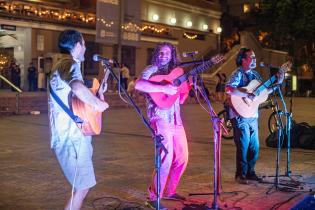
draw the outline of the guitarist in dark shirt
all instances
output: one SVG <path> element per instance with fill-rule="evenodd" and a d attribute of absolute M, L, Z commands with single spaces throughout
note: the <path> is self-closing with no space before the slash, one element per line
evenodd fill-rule
<path fill-rule="evenodd" d="M 230 107 L 229 116 L 233 125 L 234 137 L 234 141 L 237 148 L 236 153 L 236 169 L 235 180 L 241 184 L 247 184 L 248 180 L 257 181 L 262 180 L 255 174 L 255 165 L 258 158 L 259 148 L 258 123 L 258 108 L 253 116 L 246 118 L 242 116 L 236 111 L 234 107 Z M 243 87 L 247 86 L 253 79 L 262 82 L 262 79 L 258 72 L 253 69 L 256 67 L 256 58 L 253 50 L 245 48 L 241 48 L 236 58 L 236 64 L 238 68 L 234 71 L 226 85 L 226 93 L 232 96 L 238 96 L 244 100 L 254 101 L 257 96 Z M 282 83 L 284 76 L 284 72 L 280 70 L 277 76 L 277 84 Z M 271 88 L 267 88 L 268 93 L 270 93 L 274 90 Z"/>

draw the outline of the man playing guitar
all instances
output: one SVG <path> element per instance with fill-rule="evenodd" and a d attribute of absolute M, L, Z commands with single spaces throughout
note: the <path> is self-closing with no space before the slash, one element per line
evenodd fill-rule
<path fill-rule="evenodd" d="M 236 169 L 235 180 L 241 184 L 247 184 L 249 180 L 258 181 L 262 180 L 255 174 L 255 165 L 258 158 L 259 148 L 258 125 L 258 109 L 255 109 L 252 116 L 241 114 L 237 110 L 238 107 L 231 102 L 234 106 L 230 106 L 229 111 L 229 116 L 232 122 L 234 134 L 234 141 L 237 149 L 236 152 Z M 250 103 L 256 100 L 260 96 L 256 92 L 252 92 L 245 88 L 251 81 L 256 80 L 262 82 L 262 79 L 258 72 L 253 69 L 256 67 L 256 59 L 253 50 L 245 48 L 241 48 L 236 58 L 236 64 L 238 68 L 234 71 L 226 85 L 226 93 L 237 99 L 244 102 L 249 106 L 240 111 L 246 112 L 246 109 L 250 110 Z M 277 75 L 276 83 L 278 84 L 282 83 L 284 76 L 284 71 L 280 69 Z M 268 88 L 266 91 L 266 95 L 272 92 L 274 88 Z"/>
<path fill-rule="evenodd" d="M 92 159 L 93 150 L 92 145 L 92 136 L 83 134 L 75 122 L 66 112 L 53 96 L 53 92 L 65 106 L 70 107 L 69 97 L 72 93 L 85 103 L 89 104 L 95 111 L 102 112 L 108 108 L 108 104 L 104 101 L 103 88 L 99 88 L 100 98 L 97 97 L 84 85 L 80 67 L 85 58 L 84 55 L 86 50 L 84 38 L 81 33 L 75 30 L 65 30 L 60 34 L 58 43 L 60 50 L 64 55 L 53 67 L 49 79 L 49 85 L 50 93 L 48 99 L 49 111 L 51 147 L 57 158 L 60 166 L 66 178 L 72 186 L 71 198 L 67 202 L 64 209 L 69 210 L 69 209 L 80 210 L 82 203 L 88 192 L 96 183 Z"/>
<path fill-rule="evenodd" d="M 185 200 L 185 197 L 181 196 L 176 193 L 176 189 L 182 175 L 185 170 L 188 160 L 188 151 L 186 135 L 182 122 L 180 114 L 180 104 L 183 104 L 188 95 L 188 91 L 180 92 L 179 88 L 174 86 L 170 83 L 166 84 L 150 81 L 150 78 L 157 75 L 166 75 L 175 70 L 183 70 L 175 67 L 178 63 L 178 55 L 175 47 L 172 44 L 164 42 L 157 45 L 153 55 L 151 65 L 146 68 L 143 72 L 140 79 L 136 83 L 135 89 L 146 93 L 147 103 L 147 114 L 153 127 L 154 127 L 157 134 L 161 134 L 164 138 L 162 142 L 169 154 L 161 153 L 161 157 L 162 161 L 161 165 L 160 174 L 161 197 L 168 199 Z M 169 108 L 160 108 L 152 99 L 149 95 L 151 93 L 163 93 L 169 95 L 179 94 L 176 100 Z M 146 204 L 155 209 L 157 205 L 156 185 L 156 173 L 154 170 L 152 182 L 148 190 L 149 192 L 149 200 Z M 161 204 L 160 209 L 166 209 Z"/>

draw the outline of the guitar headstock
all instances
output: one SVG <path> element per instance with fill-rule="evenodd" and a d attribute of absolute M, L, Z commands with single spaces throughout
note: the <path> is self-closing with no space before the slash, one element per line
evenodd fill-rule
<path fill-rule="evenodd" d="M 223 61 L 224 59 L 225 61 L 225 57 L 221 54 L 218 54 L 216 55 L 211 58 L 211 62 L 213 62 L 213 64 L 217 64 Z"/>

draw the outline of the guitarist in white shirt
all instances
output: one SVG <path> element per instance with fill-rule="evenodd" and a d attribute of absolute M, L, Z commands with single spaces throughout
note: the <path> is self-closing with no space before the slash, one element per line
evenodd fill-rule
<path fill-rule="evenodd" d="M 237 148 L 236 153 L 236 168 L 235 181 L 241 184 L 248 184 L 248 180 L 255 181 L 260 181 L 261 179 L 255 174 L 255 165 L 258 158 L 259 148 L 258 123 L 258 108 L 253 116 L 246 118 L 242 116 L 230 105 L 229 112 L 229 116 L 233 125 L 234 137 L 234 141 Z M 258 72 L 253 69 L 256 67 L 256 58 L 253 50 L 246 48 L 241 48 L 236 59 L 236 64 L 238 68 L 234 71 L 226 85 L 226 93 L 232 96 L 238 96 L 244 100 L 254 101 L 257 96 L 243 87 L 247 86 L 253 79 L 262 82 L 262 79 Z M 277 84 L 283 83 L 284 73 L 281 69 L 277 75 Z M 268 87 L 268 93 L 272 93 L 273 89 Z"/>
<path fill-rule="evenodd" d="M 60 34 L 58 43 L 60 50 L 64 55 L 53 67 L 49 79 L 49 85 L 50 93 L 48 99 L 49 110 L 50 128 L 51 147 L 55 154 L 62 170 L 69 183 L 72 185 L 72 193 L 64 208 L 66 210 L 80 210 L 84 199 L 89 191 L 96 183 L 92 159 L 93 150 L 92 143 L 92 136 L 85 136 L 74 122 L 52 95 L 53 91 L 66 107 L 70 108 L 69 95 L 74 94 L 84 102 L 92 106 L 97 111 L 101 112 L 107 109 L 108 105 L 104 100 L 102 87 L 100 91 L 101 98 L 96 97 L 84 84 L 80 68 L 80 64 L 85 60 L 84 55 L 86 50 L 84 38 L 81 33 L 75 30 L 65 30 Z"/>

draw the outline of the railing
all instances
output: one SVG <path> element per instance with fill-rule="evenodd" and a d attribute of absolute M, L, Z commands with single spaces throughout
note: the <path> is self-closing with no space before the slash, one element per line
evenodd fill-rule
<path fill-rule="evenodd" d="M 62 8 L 41 5 L 15 1 L 17 2 L 0 2 L 0 16 L 5 17 L 12 19 L 23 19 L 37 21 L 41 21 L 66 25 L 70 25 L 83 27 L 90 28 L 95 28 L 96 20 L 95 14 L 83 12 Z"/>
<path fill-rule="evenodd" d="M 1 75 L 0 74 L 0 79 L 2 79 L 4 81 L 18 92 L 21 93 L 22 93 L 22 90 L 16 86 L 3 76 Z"/>

